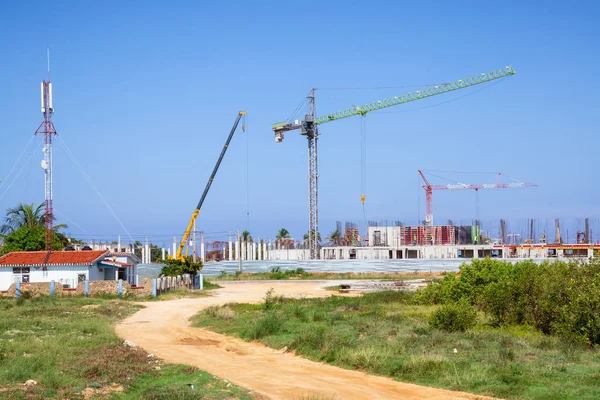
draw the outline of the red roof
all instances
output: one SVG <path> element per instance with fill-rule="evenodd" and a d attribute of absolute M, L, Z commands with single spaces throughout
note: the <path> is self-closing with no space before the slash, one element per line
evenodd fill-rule
<path fill-rule="evenodd" d="M 0 258 L 0 267 L 7 266 L 19 266 L 66 265 L 90 265 L 107 254 L 108 250 L 98 250 L 96 251 L 60 251 L 52 252 L 47 260 L 46 259 L 48 252 L 44 251 L 28 252 L 12 252 Z"/>
<path fill-rule="evenodd" d="M 134 265 L 126 263 L 115 261 L 113 261 L 113 260 L 109 258 L 106 258 L 100 262 L 104 263 L 102 264 L 107 264 L 115 266 L 130 267 Z"/>

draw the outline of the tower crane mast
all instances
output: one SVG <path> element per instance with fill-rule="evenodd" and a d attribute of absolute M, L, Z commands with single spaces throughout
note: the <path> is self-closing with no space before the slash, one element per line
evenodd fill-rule
<path fill-rule="evenodd" d="M 316 117 L 315 94 L 316 89 L 312 89 L 308 96 L 309 104 L 309 112 L 302 121 L 285 121 L 273 124 L 272 129 L 275 135 L 275 142 L 283 142 L 285 131 L 300 130 L 302 135 L 306 136 L 308 140 L 308 185 L 309 191 L 308 195 L 309 203 L 309 238 L 308 243 L 310 255 L 310 259 L 317 259 L 319 254 L 317 238 L 318 226 L 318 154 L 317 150 L 318 132 L 318 125 L 358 115 L 365 115 L 370 112 L 411 102 L 469 87 L 502 78 L 514 75 L 516 71 L 510 66 L 448 83 L 437 85 L 421 90 L 346 109 Z M 364 202 L 364 192 L 360 200 Z"/>

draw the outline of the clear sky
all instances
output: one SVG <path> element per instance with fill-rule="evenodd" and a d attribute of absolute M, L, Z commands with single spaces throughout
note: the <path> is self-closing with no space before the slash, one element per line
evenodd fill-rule
<path fill-rule="evenodd" d="M 335 228 L 335 220 L 415 220 L 424 218 L 424 196 L 416 169 L 482 172 L 477 174 L 436 173 L 465 183 L 495 182 L 495 176 L 481 173 L 499 171 L 518 180 L 539 184 L 535 189 L 491 190 L 480 194 L 480 219 L 514 218 L 599 217 L 600 213 L 597 165 L 599 92 L 598 67 L 600 3 L 593 1 L 373 1 L 369 2 L 323 1 L 286 2 L 282 1 L 119 1 L 0 2 L 0 114 L 3 120 L 0 141 L 0 178 L 3 182 L 43 118 L 39 108 L 39 83 L 46 77 L 46 48 L 50 47 L 56 128 L 61 138 L 133 236 L 161 241 L 183 232 L 239 109 L 248 111 L 248 133 L 235 136 L 199 218 L 198 226 L 214 236 L 248 227 L 246 177 L 249 172 L 249 229 L 255 237 L 273 237 L 277 229 L 285 226 L 298 239 L 307 231 L 307 143 L 296 131 L 288 133 L 283 143 L 275 144 L 270 124 L 286 119 L 311 88 L 364 88 L 360 90 L 318 90 L 317 98 L 318 115 L 419 89 L 413 85 L 448 82 L 513 64 L 517 74 L 481 90 L 483 85 L 367 115 L 366 215 L 361 208 L 361 119 L 357 117 L 322 125 L 319 143 L 320 193 L 320 226 L 323 236 Z M 72 235 L 105 240 L 125 233 L 60 146 L 55 144 L 54 202 L 59 222 L 67 222 Z M 0 183 L 0 211 L 20 202 L 43 202 L 42 152 L 36 148 L 43 138 L 35 138 L 13 173 L 22 172 L 7 192 L 10 181 Z M 436 221 L 470 219 L 476 214 L 473 192 L 434 193 L 433 210 Z M 411 86 L 392 89 L 363 89 L 383 86 Z M 431 183 L 444 183 L 434 176 Z"/>

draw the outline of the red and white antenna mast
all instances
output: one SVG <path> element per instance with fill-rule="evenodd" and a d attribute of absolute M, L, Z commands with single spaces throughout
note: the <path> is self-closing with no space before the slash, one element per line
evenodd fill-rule
<path fill-rule="evenodd" d="M 48 51 L 48 76 L 46 80 L 41 83 L 41 111 L 44 117 L 43 121 L 36 131 L 35 135 L 44 134 L 44 158 L 41 163 L 45 176 L 45 210 L 46 248 L 47 251 L 52 251 L 54 234 L 53 229 L 52 182 L 52 142 L 53 136 L 57 134 L 52 121 L 52 116 L 54 112 L 52 100 L 52 85 L 50 81 L 50 71 L 49 48 Z"/>

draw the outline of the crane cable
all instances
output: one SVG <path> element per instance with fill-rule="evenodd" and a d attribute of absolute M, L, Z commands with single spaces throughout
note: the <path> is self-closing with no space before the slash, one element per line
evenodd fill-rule
<path fill-rule="evenodd" d="M 246 114 L 244 114 L 242 118 L 242 130 L 246 135 L 246 230 L 250 231 L 250 222 L 249 201 L 249 178 L 250 174 L 249 173 L 249 136 L 246 131 Z"/>
<path fill-rule="evenodd" d="M 366 118 L 366 114 L 361 116 L 361 173 L 361 199 L 363 215 L 365 225 L 366 237 L 368 237 L 368 220 L 367 222 L 365 203 L 366 197 L 365 197 L 367 182 L 367 173 L 366 169 L 367 155 L 367 133 Z"/>
<path fill-rule="evenodd" d="M 4 191 L 0 196 L 0 201 L 5 196 L 28 164 L 32 157 L 35 153 L 37 151 L 42 147 L 41 143 L 37 146 L 33 148 L 33 150 L 26 160 L 25 162 L 14 176 L 11 175 L 14 169 L 31 143 L 31 139 L 19 157 L 17 161 L 7 176 L 12 178 L 12 179 Z M 0 187 L 3 187 L 3 183 L 1 186 Z"/>

